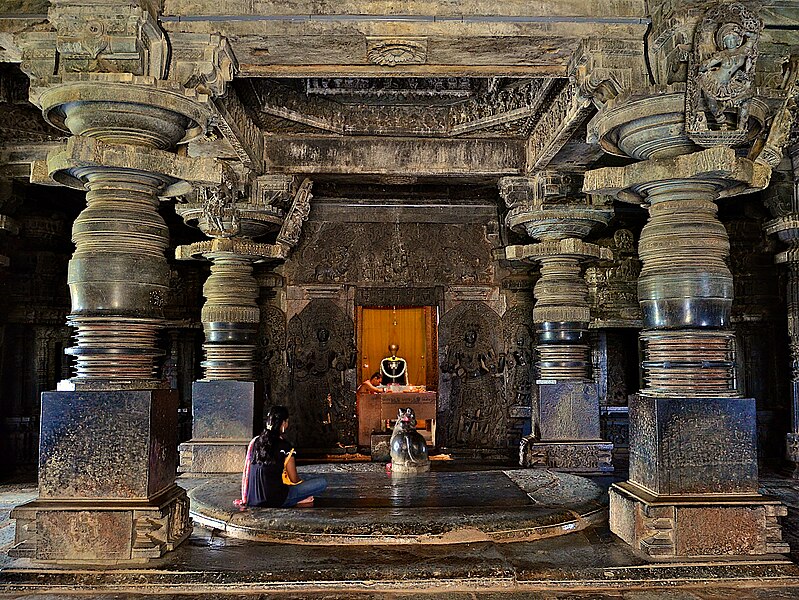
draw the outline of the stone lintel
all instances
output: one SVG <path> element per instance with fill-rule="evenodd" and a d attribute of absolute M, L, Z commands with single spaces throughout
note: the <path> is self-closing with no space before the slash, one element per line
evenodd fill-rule
<path fill-rule="evenodd" d="M 580 259 L 590 258 L 606 260 L 612 260 L 613 254 L 611 249 L 574 238 L 567 238 L 562 240 L 541 242 L 534 244 L 506 246 L 505 251 L 505 259 L 513 261 L 534 261 L 546 257 L 570 256 Z"/>
<path fill-rule="evenodd" d="M 53 181 L 79 189 L 84 189 L 83 182 L 67 173 L 72 169 L 89 166 L 120 168 L 162 175 L 173 181 L 188 181 L 202 185 L 220 185 L 228 178 L 223 165 L 214 159 L 182 157 L 170 152 L 139 146 L 106 143 L 84 136 L 72 136 L 62 147 L 53 149 L 48 155 L 46 162 L 47 179 L 39 181 L 45 171 L 34 163 L 31 175 L 32 183 L 49 183 Z"/>
<path fill-rule="evenodd" d="M 612 484 L 609 492 L 610 504 L 610 530 L 633 547 L 651 557 L 690 557 L 732 555 L 758 555 L 789 552 L 789 545 L 782 540 L 782 532 L 779 518 L 787 515 L 787 508 L 777 501 L 757 494 L 694 497 L 690 496 L 657 497 L 629 482 Z"/>
<path fill-rule="evenodd" d="M 646 195 L 642 190 L 648 185 L 678 180 L 712 181 L 718 185 L 720 197 L 733 196 L 753 192 L 767 187 L 770 180 L 771 170 L 768 166 L 737 156 L 734 149 L 723 146 L 718 146 L 705 150 L 672 158 L 652 159 L 632 164 L 625 167 L 607 167 L 590 171 L 585 174 L 583 192 L 591 194 L 611 195 L 625 202 L 638 203 L 646 203 Z"/>
<path fill-rule="evenodd" d="M 520 140 L 400 138 L 380 137 L 337 138 L 331 137 L 308 137 L 304 138 L 269 136 L 265 143 L 266 163 L 271 172 L 300 174 L 395 175 L 406 176 L 410 173 L 416 176 L 495 176 L 520 174 L 524 168 L 524 142 Z"/>

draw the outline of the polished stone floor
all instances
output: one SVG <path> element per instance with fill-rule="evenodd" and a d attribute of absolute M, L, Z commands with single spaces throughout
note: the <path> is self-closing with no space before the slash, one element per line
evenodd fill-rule
<path fill-rule="evenodd" d="M 348 546 L 337 544 L 302 545 L 234 539 L 197 526 L 189 541 L 158 564 L 148 568 L 100 570 L 38 567 L 28 562 L 0 557 L 0 598 L 29 599 L 83 598 L 152 600 L 213 598 L 236 599 L 269 598 L 337 600 L 433 598 L 460 600 L 475 598 L 565 600 L 574 598 L 640 600 L 671 598 L 678 600 L 764 599 L 779 600 L 799 597 L 799 529 L 799 489 L 794 481 L 773 475 L 762 480 L 763 489 L 790 506 L 784 531 L 793 551 L 789 557 L 775 556 L 757 560 L 679 561 L 649 562 L 612 536 L 605 526 L 593 526 L 554 538 L 512 542 L 482 541 L 446 544 L 401 543 Z M 505 483 L 496 470 L 465 470 L 460 472 L 468 487 L 468 503 L 499 496 L 526 503 L 523 485 L 509 497 L 496 484 Z M 36 496 L 32 485 L 0 486 L 0 551 L 8 548 L 13 527 L 7 518 L 11 506 Z M 373 510 L 386 514 L 409 507 L 386 506 L 385 500 L 372 499 Z M 454 513 L 467 509 L 451 497 L 445 510 Z M 445 472 L 455 474 L 441 481 L 455 481 L 459 466 L 447 465 Z M 204 481 L 180 479 L 184 486 L 196 489 Z M 370 495 L 367 490 L 354 485 L 353 494 Z M 487 513 L 502 511 L 488 502 Z M 330 505 L 338 502 L 331 487 Z M 599 487 L 606 487 L 608 479 L 599 479 Z M 358 481 L 357 477 L 344 477 L 340 481 Z M 520 508 L 506 505 L 505 510 Z"/>

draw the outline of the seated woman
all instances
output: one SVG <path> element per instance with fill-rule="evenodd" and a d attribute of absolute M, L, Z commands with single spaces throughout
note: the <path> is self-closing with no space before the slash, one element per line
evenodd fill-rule
<path fill-rule="evenodd" d="M 356 390 L 356 394 L 366 393 L 371 394 L 376 394 L 384 391 L 382 387 L 380 387 L 382 382 L 382 374 L 378 371 L 373 374 L 369 379 L 364 381 Z"/>
<path fill-rule="evenodd" d="M 249 443 L 241 484 L 242 498 L 235 504 L 262 507 L 287 507 L 312 505 L 315 494 L 321 493 L 327 487 L 327 480 L 321 476 L 302 481 L 298 476 L 294 457 L 295 450 L 282 436 L 288 426 L 288 410 L 282 406 L 272 406 L 266 414 L 264 431 Z"/>

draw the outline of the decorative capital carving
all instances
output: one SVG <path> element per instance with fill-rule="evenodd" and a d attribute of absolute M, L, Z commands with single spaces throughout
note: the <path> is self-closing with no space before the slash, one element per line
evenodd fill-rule
<path fill-rule="evenodd" d="M 169 78 L 177 81 L 183 86 L 196 89 L 201 93 L 211 96 L 221 96 L 225 94 L 227 84 L 231 82 L 235 73 L 238 69 L 238 64 L 227 39 L 217 34 L 174 33 L 170 35 L 171 49 L 171 61 Z"/>
<path fill-rule="evenodd" d="M 401 38 L 367 37 L 367 56 L 370 63 L 392 67 L 407 64 L 424 64 L 427 59 L 427 38 Z"/>
<path fill-rule="evenodd" d="M 569 69 L 571 79 L 577 84 L 580 96 L 591 99 L 598 107 L 625 90 L 647 84 L 646 66 L 643 61 L 644 50 L 643 43 L 639 41 L 590 38 L 583 41 L 573 56 Z"/>

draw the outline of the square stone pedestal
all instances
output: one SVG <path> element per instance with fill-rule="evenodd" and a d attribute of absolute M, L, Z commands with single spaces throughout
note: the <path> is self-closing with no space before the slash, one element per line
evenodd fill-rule
<path fill-rule="evenodd" d="M 192 439 L 180 445 L 180 472 L 194 474 L 229 473 L 242 472 L 247 447 L 255 432 L 262 429 L 262 396 L 260 387 L 257 383 L 248 381 L 195 381 L 192 386 Z"/>
<path fill-rule="evenodd" d="M 630 481 L 613 485 L 610 492 L 610 529 L 629 544 L 651 556 L 691 556 L 752 555 L 788 552 L 788 546 L 783 542 L 778 518 L 788 513 L 780 503 L 758 495 L 755 400 L 750 398 L 664 398 L 639 395 L 630 401 Z"/>
<path fill-rule="evenodd" d="M 16 521 L 16 544 L 8 554 L 47 562 L 109 564 L 141 563 L 161 556 L 181 543 L 191 532 L 187 498 L 184 490 L 175 484 L 178 394 L 173 390 L 130 390 L 126 391 L 64 391 L 43 393 L 39 466 L 39 498 L 15 508 L 11 515 Z"/>
<path fill-rule="evenodd" d="M 758 494 L 740 495 L 657 497 L 628 481 L 612 485 L 609 491 L 610 509 L 610 530 L 634 548 L 652 557 L 692 557 L 730 555 L 759 555 L 790 552 L 788 544 L 783 541 L 779 517 L 787 516 L 787 507 Z"/>
<path fill-rule="evenodd" d="M 600 439 L 600 415 L 597 385 L 592 382 L 559 381 L 555 382 L 539 381 L 539 398 L 538 433 L 523 438 L 520 449 L 520 465 L 528 467 L 538 467 L 578 473 L 605 473 L 613 471 L 612 460 L 613 444 Z"/>

